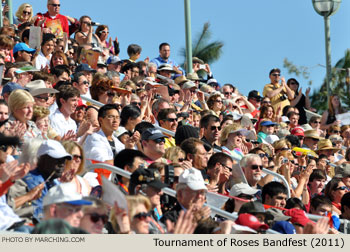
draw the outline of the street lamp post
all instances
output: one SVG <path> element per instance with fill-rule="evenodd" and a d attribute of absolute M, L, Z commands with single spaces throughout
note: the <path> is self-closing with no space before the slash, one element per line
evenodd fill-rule
<path fill-rule="evenodd" d="M 330 36 L 330 19 L 329 17 L 335 13 L 338 9 L 340 5 L 341 1 L 342 0 L 312 0 L 313 6 L 316 12 L 320 15 L 324 17 L 325 34 L 325 38 L 326 60 L 326 68 L 327 74 L 326 78 L 327 94 L 327 101 L 329 101 L 330 95 L 330 90 L 331 74 L 331 57 Z"/>

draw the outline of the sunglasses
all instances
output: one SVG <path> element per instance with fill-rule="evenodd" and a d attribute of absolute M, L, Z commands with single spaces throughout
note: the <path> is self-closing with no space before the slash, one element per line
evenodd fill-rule
<path fill-rule="evenodd" d="M 232 92 L 224 92 L 224 95 L 232 95 Z"/>
<path fill-rule="evenodd" d="M 272 74 L 272 76 L 280 76 L 280 74 Z"/>
<path fill-rule="evenodd" d="M 311 123 L 321 124 L 321 122 L 319 121 L 315 121 Z"/>
<path fill-rule="evenodd" d="M 263 166 L 261 165 L 251 165 L 251 169 L 253 170 L 257 170 L 259 168 L 261 171 L 263 168 Z"/>
<path fill-rule="evenodd" d="M 177 122 L 177 118 L 166 118 L 165 120 L 169 122 Z"/>
<path fill-rule="evenodd" d="M 114 97 L 115 97 L 116 93 L 112 92 L 107 92 L 107 96 Z"/>
<path fill-rule="evenodd" d="M 337 133 L 335 134 L 342 132 L 340 131 L 331 131 L 333 133 Z"/>
<path fill-rule="evenodd" d="M 165 139 L 163 138 L 158 138 L 154 140 L 153 141 L 158 144 L 161 143 L 165 143 Z"/>
<path fill-rule="evenodd" d="M 239 198 L 249 200 L 253 199 L 255 197 L 253 195 L 241 194 L 237 196 Z"/>
<path fill-rule="evenodd" d="M 87 85 L 91 84 L 87 81 L 83 81 L 82 84 Z"/>
<path fill-rule="evenodd" d="M 93 223 L 97 223 L 101 218 L 101 222 L 102 221 L 104 225 L 108 222 L 108 215 L 100 215 L 96 213 L 91 213 L 87 215 L 90 215 L 90 219 Z"/>
<path fill-rule="evenodd" d="M 342 187 L 339 187 L 333 190 L 336 190 L 334 191 L 341 190 L 345 190 L 349 189 L 345 186 L 340 186 Z"/>
<path fill-rule="evenodd" d="M 30 15 L 31 13 L 32 12 L 23 11 L 23 14 L 26 15 Z"/>
<path fill-rule="evenodd" d="M 77 161 L 78 159 L 81 160 L 82 160 L 82 156 L 78 155 L 72 155 L 73 160 Z"/>
<path fill-rule="evenodd" d="M 132 105 L 137 106 L 141 106 L 141 102 L 131 102 Z"/>
<path fill-rule="evenodd" d="M 179 157 L 178 162 L 184 162 L 186 160 L 184 158 L 180 158 Z"/>
<path fill-rule="evenodd" d="M 49 98 L 50 97 L 47 97 L 35 96 L 35 98 L 43 100 L 47 102 Z"/>
<path fill-rule="evenodd" d="M 283 151 L 290 150 L 288 147 L 284 147 L 284 148 L 279 149 L 279 151 Z"/>
<path fill-rule="evenodd" d="M 89 22 L 84 21 L 84 22 L 81 23 L 88 25 L 89 26 L 91 26 L 91 23 Z"/>
<path fill-rule="evenodd" d="M 271 101 L 264 101 L 261 103 L 271 104 Z"/>
<path fill-rule="evenodd" d="M 304 137 L 303 136 L 299 136 L 298 139 L 300 140 L 304 140 Z"/>
<path fill-rule="evenodd" d="M 211 131 L 213 131 L 217 129 L 219 132 L 221 130 L 221 126 L 212 126 L 210 127 Z"/>
<path fill-rule="evenodd" d="M 143 221 L 147 219 L 147 217 L 150 217 L 151 215 L 150 213 L 142 212 L 140 213 L 135 215 L 133 218 L 135 218 L 141 221 Z"/>
<path fill-rule="evenodd" d="M 60 4 L 50 4 L 51 6 L 56 7 L 60 7 Z"/>
<path fill-rule="evenodd" d="M 224 102 L 221 100 L 215 100 L 215 102 L 220 103 Z"/>
<path fill-rule="evenodd" d="M 269 158 L 269 155 L 266 153 L 259 153 L 258 156 L 259 154 L 260 158 L 265 158 L 263 157 Z"/>
<path fill-rule="evenodd" d="M 109 31 L 103 31 L 99 32 L 102 33 L 109 34 Z"/>

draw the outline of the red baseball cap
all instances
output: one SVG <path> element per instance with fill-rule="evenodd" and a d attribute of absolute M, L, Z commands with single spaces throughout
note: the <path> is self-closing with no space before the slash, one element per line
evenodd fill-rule
<path fill-rule="evenodd" d="M 292 129 L 291 134 L 297 136 L 304 136 L 304 131 L 303 129 L 299 127 L 296 127 Z"/>
<path fill-rule="evenodd" d="M 270 227 L 266 224 L 264 224 L 259 221 L 255 216 L 247 213 L 244 213 L 240 214 L 235 222 L 236 224 L 249 227 L 257 231 L 258 230 L 266 230 Z"/>
<path fill-rule="evenodd" d="M 308 223 L 315 223 L 312 221 L 306 216 L 305 211 L 304 211 L 300 209 L 292 208 L 294 209 L 289 209 L 284 212 L 284 215 L 289 216 L 291 216 L 290 222 L 294 223 L 293 224 L 297 223 L 303 226 L 304 226 Z"/>
<path fill-rule="evenodd" d="M 87 108 L 87 104 L 86 106 L 82 101 L 82 98 L 80 97 L 78 102 L 78 106 L 76 107 L 81 107 L 82 106 L 86 108 Z"/>

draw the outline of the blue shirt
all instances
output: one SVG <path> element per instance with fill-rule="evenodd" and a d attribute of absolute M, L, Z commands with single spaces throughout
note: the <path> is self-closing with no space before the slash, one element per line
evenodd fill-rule
<path fill-rule="evenodd" d="M 178 68 L 181 72 L 182 70 L 183 75 L 186 75 L 185 71 L 176 63 L 177 62 L 171 59 L 169 57 L 167 61 L 166 61 L 162 58 L 159 56 L 158 57 L 151 60 L 151 62 L 156 64 L 158 69 L 160 65 L 164 64 L 168 64 L 174 67 L 174 66 Z"/>

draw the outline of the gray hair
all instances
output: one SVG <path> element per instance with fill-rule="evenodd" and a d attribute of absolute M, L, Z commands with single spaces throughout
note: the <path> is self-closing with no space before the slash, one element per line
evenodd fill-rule
<path fill-rule="evenodd" d="M 33 168 L 35 167 L 38 161 L 37 151 L 43 142 L 44 141 L 43 139 L 35 138 L 29 141 L 25 142 L 22 147 L 22 152 L 19 158 L 19 163 L 29 163 L 32 167 Z"/>
<path fill-rule="evenodd" d="M 260 156 L 257 154 L 248 154 L 244 156 L 240 161 L 240 167 L 247 167 L 250 163 L 251 162 L 256 159 L 260 159 Z"/>
<path fill-rule="evenodd" d="M 153 68 L 151 67 L 157 68 L 157 65 L 155 63 L 151 62 L 150 61 L 147 65 L 147 70 L 148 72 L 149 68 Z"/>
<path fill-rule="evenodd" d="M 188 187 L 186 183 L 178 183 L 176 186 L 176 193 L 178 193 L 180 191 L 187 189 Z"/>
<path fill-rule="evenodd" d="M 108 71 L 106 74 L 107 77 L 111 80 L 115 77 L 120 77 L 120 74 L 116 71 L 110 70 L 112 71 Z"/>

